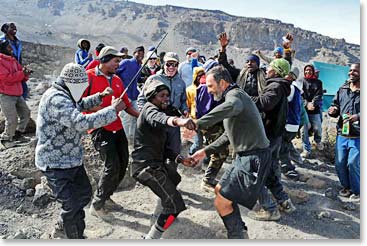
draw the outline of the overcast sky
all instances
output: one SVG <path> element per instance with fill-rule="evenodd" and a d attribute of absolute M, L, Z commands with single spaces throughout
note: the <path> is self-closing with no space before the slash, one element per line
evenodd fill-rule
<path fill-rule="evenodd" d="M 143 0 L 132 0 L 136 2 L 153 5 L 167 5 L 165 4 L 187 7 L 203 9 L 221 10 L 232 15 L 248 17 L 262 17 L 272 19 L 277 19 L 283 22 L 292 24 L 303 29 L 312 31 L 335 38 L 342 38 L 351 43 L 360 44 L 360 0 L 266 0 L 210 0 Z"/>

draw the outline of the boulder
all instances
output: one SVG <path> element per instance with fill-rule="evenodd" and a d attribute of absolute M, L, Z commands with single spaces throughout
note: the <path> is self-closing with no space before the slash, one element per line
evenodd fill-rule
<path fill-rule="evenodd" d="M 293 203 L 299 204 L 306 203 L 309 199 L 309 194 L 303 190 L 288 190 L 287 192 L 291 199 Z"/>
<path fill-rule="evenodd" d="M 326 187 L 326 182 L 317 178 L 312 177 L 308 179 L 306 183 L 313 188 L 317 189 L 321 189 Z"/>

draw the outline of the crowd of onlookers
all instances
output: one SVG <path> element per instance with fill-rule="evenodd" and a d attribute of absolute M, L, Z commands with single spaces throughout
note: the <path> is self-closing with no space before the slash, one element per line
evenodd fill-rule
<path fill-rule="evenodd" d="M 110 198 L 126 174 L 131 154 L 131 173 L 134 178 L 151 189 L 159 198 L 154 214 L 155 218 L 151 228 L 145 238 L 160 238 L 163 233 L 186 207 L 177 186 L 181 179 L 177 171 L 178 163 L 191 167 L 202 163 L 206 170 L 200 186 L 207 191 L 216 193 L 215 205 L 227 230 L 228 238 L 247 238 L 247 229 L 239 213 L 238 203 L 252 209 L 257 199 L 258 207 L 248 213 L 248 217 L 261 221 L 279 220 L 282 212 L 291 213 L 296 209 L 282 185 L 281 174 L 296 181 L 299 177 L 296 166 L 313 156 L 312 148 L 322 151 L 323 85 L 314 66 L 309 64 L 300 69 L 292 65 L 297 52 L 292 49 L 293 36 L 289 33 L 284 36 L 279 47 L 274 48 L 273 57 L 268 57 L 261 50 L 257 50 L 243 58 L 246 62 L 243 68 L 236 68 L 232 59 L 228 59 L 226 52 L 230 39 L 227 33 L 219 33 L 218 38 L 220 47 L 217 53 L 207 58 L 199 53 L 198 48 L 190 47 L 185 50 L 185 60 L 180 62 L 179 55 L 174 52 L 158 52 L 156 47 L 152 46 L 146 51 L 143 46 L 136 47 L 130 56 L 126 47 L 119 49 L 100 43 L 95 48 L 95 59 L 90 51 L 91 43 L 86 39 L 79 39 L 74 62 L 64 66 L 59 77 L 44 94 L 39 105 L 37 128 L 36 166 L 44 173 L 56 197 L 62 204 L 60 216 L 54 235 L 64 235 L 68 238 L 82 238 L 85 227 L 84 208 L 91 200 L 90 213 L 104 220 L 114 220 L 110 210 L 121 208 Z M 24 132 L 30 117 L 30 111 L 26 103 L 28 95 L 27 81 L 33 70 L 22 64 L 22 42 L 16 37 L 17 29 L 14 23 L 4 23 L 0 29 L 4 34 L 0 39 L 0 106 L 5 118 L 5 128 L 0 138 L 2 150 L 30 141 Z M 338 90 L 327 113 L 331 117 L 339 117 L 337 128 L 338 132 L 335 149 L 335 166 L 342 188 L 339 195 L 359 200 L 360 181 L 360 64 L 351 64 L 348 79 Z M 85 131 L 90 134 L 94 146 L 104 164 L 94 196 L 82 162 L 83 154 L 81 139 Z M 185 127 L 187 131 L 195 131 L 188 157 L 181 156 L 181 127 Z M 229 144 L 233 152 L 233 165 L 227 169 L 221 178 L 217 175 L 230 153 Z M 302 138 L 303 150 L 300 154 L 291 141 L 298 136 Z M 134 148 L 129 154 L 129 143 Z M 313 144 L 309 141 L 313 134 Z"/>

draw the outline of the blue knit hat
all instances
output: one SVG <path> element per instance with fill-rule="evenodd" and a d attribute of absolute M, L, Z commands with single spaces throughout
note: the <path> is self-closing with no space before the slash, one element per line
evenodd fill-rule
<path fill-rule="evenodd" d="M 246 61 L 251 61 L 251 60 L 256 62 L 258 67 L 259 67 L 260 63 L 260 60 L 258 56 L 253 54 L 249 55 L 246 59 Z"/>
<path fill-rule="evenodd" d="M 273 52 L 275 53 L 273 54 L 280 53 L 280 55 L 283 55 L 283 48 L 281 47 L 276 47 Z"/>

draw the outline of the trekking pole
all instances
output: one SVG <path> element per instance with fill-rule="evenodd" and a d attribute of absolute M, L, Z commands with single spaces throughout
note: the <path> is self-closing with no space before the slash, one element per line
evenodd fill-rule
<path fill-rule="evenodd" d="M 130 82 L 126 87 L 120 97 L 121 98 L 125 95 L 128 89 L 135 80 L 140 73 L 141 71 L 147 63 L 150 58 L 153 54 L 154 53 L 155 53 L 157 49 L 160 45 L 162 42 L 166 37 L 168 33 L 168 32 L 164 34 L 164 35 L 159 42 L 153 51 L 154 52 L 151 52 L 150 56 L 146 59 L 145 63 L 141 66 L 137 73 L 135 74 L 133 78 Z"/>

